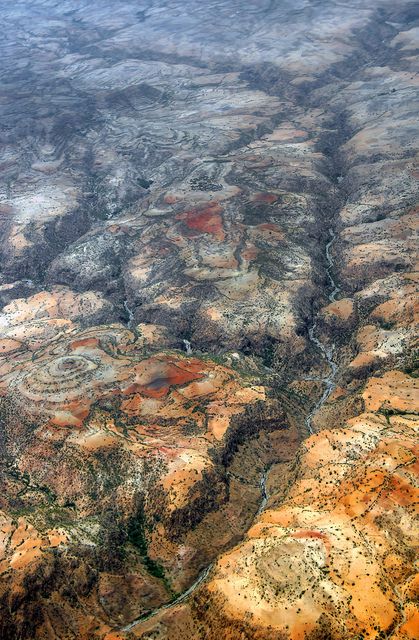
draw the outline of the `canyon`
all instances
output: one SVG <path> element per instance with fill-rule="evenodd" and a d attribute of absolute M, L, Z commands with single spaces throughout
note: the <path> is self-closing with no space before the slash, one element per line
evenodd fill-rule
<path fill-rule="evenodd" d="M 235 0 L 122 0 L 17 0 L 12 4 L 0 0 L 1 50 L 0 325 L 0 636 L 6 640 L 219 640 L 414 640 L 419 629 L 417 554 L 418 304 L 417 288 L 419 45 L 419 8 L 411 1 L 258 0 L 244 4 Z"/>

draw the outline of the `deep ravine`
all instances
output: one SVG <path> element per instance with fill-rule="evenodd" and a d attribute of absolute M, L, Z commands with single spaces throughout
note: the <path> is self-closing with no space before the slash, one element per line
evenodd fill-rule
<path fill-rule="evenodd" d="M 132 330 L 134 325 L 135 317 L 134 318 L 134 313 L 128 304 L 128 300 L 126 298 L 123 302 L 124 309 L 127 315 L 127 320 L 126 325 L 129 330 Z"/>
<path fill-rule="evenodd" d="M 338 366 L 334 358 L 334 344 L 329 346 L 322 342 L 315 334 L 317 326 L 317 314 L 309 328 L 308 335 L 310 340 L 326 362 L 329 368 L 329 374 L 324 377 L 311 379 L 321 382 L 325 387 L 322 395 L 305 419 L 305 425 L 309 434 L 314 434 L 312 422 L 314 416 L 323 406 L 336 386 L 335 382 Z M 337 284 L 332 274 L 334 267 L 334 262 L 331 252 L 331 248 L 337 238 L 332 228 L 329 229 L 330 240 L 326 243 L 325 252 L 327 263 L 326 273 L 330 284 L 331 291 L 328 296 L 329 302 L 334 302 L 341 289 Z"/>
<path fill-rule="evenodd" d="M 121 631 L 129 631 L 138 624 L 147 620 L 168 609 L 180 604 L 200 586 L 209 576 L 216 560 L 202 570 L 196 579 L 190 587 L 179 595 L 173 600 L 165 604 L 150 612 L 144 614 L 127 625 L 119 629 Z M 267 489 L 267 482 L 270 470 L 273 465 L 268 465 L 264 470 L 261 476 L 260 482 L 261 492 L 261 498 L 258 509 L 253 519 L 252 524 L 265 508 L 269 499 L 269 495 Z"/>
<path fill-rule="evenodd" d="M 327 364 L 330 370 L 327 376 L 319 378 L 311 378 L 311 380 L 317 380 L 323 384 L 325 388 L 322 395 L 305 419 L 305 425 L 309 434 L 313 434 L 312 420 L 314 416 L 323 406 L 334 389 L 338 366 L 334 358 L 334 344 L 330 348 L 314 335 L 317 327 L 317 316 L 315 316 L 308 332 L 309 338 Z M 183 592 L 173 600 L 155 609 L 140 616 L 127 625 L 118 629 L 125 632 L 129 631 L 139 624 L 181 603 L 191 595 L 201 584 L 207 580 L 216 561 L 216 560 L 202 570 L 196 580 Z M 330 239 L 325 246 L 325 255 L 327 263 L 326 272 L 331 291 L 328 295 L 329 302 L 334 302 L 341 289 L 333 278 L 334 261 L 332 256 L 331 249 L 336 239 L 333 229 L 329 228 Z M 273 465 L 268 465 L 264 470 L 260 478 L 261 496 L 260 502 L 252 523 L 264 511 L 269 499 L 269 494 L 267 488 L 267 483 L 270 471 Z M 184 341 L 187 353 L 191 343 Z"/>
<path fill-rule="evenodd" d="M 166 610 L 171 608 L 181 603 L 190 595 L 206 580 L 214 565 L 214 561 L 202 570 L 198 577 L 192 585 L 173 600 L 165 604 L 150 612 L 144 614 L 127 625 L 119 629 L 121 631 L 128 632 L 138 624 L 147 620 Z"/>

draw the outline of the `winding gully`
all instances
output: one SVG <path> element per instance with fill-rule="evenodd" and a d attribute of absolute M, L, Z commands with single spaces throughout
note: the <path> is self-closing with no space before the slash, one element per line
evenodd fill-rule
<path fill-rule="evenodd" d="M 317 326 L 317 316 L 315 316 L 308 332 L 309 339 L 320 353 L 322 358 L 327 364 L 329 368 L 329 374 L 323 377 L 309 378 L 309 379 L 321 382 L 324 386 L 323 394 L 306 417 L 305 422 L 306 429 L 310 435 L 314 433 L 312 422 L 314 416 L 323 406 L 336 386 L 335 381 L 338 365 L 334 358 L 334 344 L 330 347 L 317 338 L 315 334 Z M 125 632 L 129 631 L 141 623 L 157 615 L 182 603 L 208 578 L 215 563 L 213 562 L 203 569 L 193 584 L 173 600 L 161 606 L 154 610 L 144 614 L 118 630 Z M 327 264 L 326 273 L 331 290 L 328 296 L 329 302 L 334 302 L 341 289 L 333 278 L 334 262 L 331 249 L 337 237 L 332 228 L 328 228 L 330 238 L 325 247 L 325 255 Z M 253 521 L 257 518 L 267 505 L 269 498 L 267 483 L 272 464 L 265 468 L 260 480 L 261 497 L 258 509 Z M 124 305 L 132 320 L 132 314 L 124 301 Z M 187 352 L 191 344 L 184 341 Z"/>
<path fill-rule="evenodd" d="M 322 357 L 326 362 L 329 368 L 329 374 L 324 377 L 309 379 L 321 382 L 325 387 L 322 395 L 305 419 L 305 425 L 310 435 L 314 433 L 312 422 L 313 418 L 325 403 L 336 386 L 335 381 L 338 366 L 333 357 L 334 353 L 334 345 L 328 346 L 318 339 L 315 334 L 317 326 L 317 315 L 314 320 L 308 331 L 309 339 L 320 353 Z M 341 289 L 335 281 L 332 274 L 334 267 L 334 261 L 331 252 L 331 248 L 336 240 L 336 236 L 333 229 L 329 228 L 329 233 L 330 239 L 327 243 L 325 249 L 325 254 L 327 262 L 326 274 L 330 284 L 331 291 L 328 296 L 329 302 L 334 302 Z"/>

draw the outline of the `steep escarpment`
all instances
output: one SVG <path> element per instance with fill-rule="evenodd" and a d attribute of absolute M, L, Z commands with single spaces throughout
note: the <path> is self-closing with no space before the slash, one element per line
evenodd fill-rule
<path fill-rule="evenodd" d="M 366 3 L 259 2 L 245 8 L 240 2 L 124 2 L 114 6 L 69 0 L 64 6 L 35 1 L 2 6 L 3 132 L 1 202 L 2 262 L 0 292 L 0 459 L 0 636 L 25 639 L 218 638 L 302 639 L 413 638 L 415 633 L 414 516 L 417 408 L 415 231 L 417 226 L 416 49 L 419 16 L 411 2 L 396 8 L 384 0 Z"/>

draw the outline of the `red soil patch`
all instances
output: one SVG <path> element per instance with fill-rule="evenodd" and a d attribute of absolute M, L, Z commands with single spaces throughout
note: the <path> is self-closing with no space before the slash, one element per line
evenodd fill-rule
<path fill-rule="evenodd" d="M 258 228 L 265 230 L 278 231 L 280 231 L 280 229 L 276 224 L 272 223 L 263 223 L 259 225 L 258 224 Z"/>
<path fill-rule="evenodd" d="M 327 554 L 329 557 L 330 549 L 330 542 L 328 536 L 324 533 L 320 531 L 316 530 L 301 530 L 292 534 L 292 537 L 298 539 L 308 539 L 306 538 L 314 539 L 318 539 L 322 541 L 325 546 Z"/>
<path fill-rule="evenodd" d="M 159 399 L 165 397 L 169 392 L 170 388 L 165 378 L 155 378 L 148 386 L 139 387 L 139 392 L 144 396 L 151 398 Z"/>
<path fill-rule="evenodd" d="M 123 390 L 123 395 L 131 395 L 137 393 L 138 393 L 142 390 L 144 386 L 137 383 L 133 383 Z"/>
<path fill-rule="evenodd" d="M 22 343 L 18 341 L 13 339 L 9 339 L 5 338 L 6 339 L 0 340 L 0 352 L 3 353 L 9 353 L 13 351 L 15 351 L 21 348 L 22 347 Z"/>
<path fill-rule="evenodd" d="M 167 459 L 165 460 L 176 460 L 179 456 L 179 452 L 180 452 L 179 448 L 162 445 L 158 447 L 158 451 Z"/>
<path fill-rule="evenodd" d="M 164 198 L 164 203 L 167 204 L 174 204 L 177 202 L 177 198 L 175 195 L 167 194 Z"/>
<path fill-rule="evenodd" d="M 12 206 L 5 204 L 1 204 L 0 207 L 0 213 L 7 214 L 12 214 L 14 210 Z M 0 167 L 1 169 L 1 164 Z"/>
<path fill-rule="evenodd" d="M 163 376 L 155 378 L 147 387 L 148 389 L 152 388 L 154 390 L 160 388 L 166 384 L 169 386 L 181 385 L 189 382 L 203 378 L 203 374 L 192 371 L 190 371 L 172 363 L 168 363 L 166 366 L 165 373 Z"/>
<path fill-rule="evenodd" d="M 54 425 L 63 427 L 68 426 L 77 427 L 81 427 L 84 421 L 88 416 L 90 411 L 91 401 L 80 401 L 79 403 L 73 402 L 62 406 L 52 418 L 49 422 Z"/>
<path fill-rule="evenodd" d="M 98 339 L 93 337 L 89 337 L 89 338 L 80 339 L 75 341 L 70 344 L 70 349 L 74 350 L 80 347 L 95 347 L 99 346 L 99 341 Z"/>
<path fill-rule="evenodd" d="M 415 501 L 418 497 L 418 492 L 410 483 L 399 477 L 394 476 L 389 479 L 389 486 L 383 493 L 388 499 L 397 504 L 404 507 L 408 507 L 415 504 Z"/>
<path fill-rule="evenodd" d="M 121 410 L 124 412 L 129 414 L 138 412 L 143 401 L 142 397 L 138 395 L 134 395 L 133 397 L 123 401 L 121 405 Z"/>
<path fill-rule="evenodd" d="M 258 235 L 258 236 L 262 236 L 265 240 L 270 240 L 279 241 L 284 239 L 284 234 L 280 227 L 274 223 L 263 223 L 254 227 L 254 233 Z"/>
<path fill-rule="evenodd" d="M 186 226 L 190 229 L 195 230 L 201 233 L 207 233 L 212 235 L 222 242 L 225 237 L 221 214 L 223 210 L 221 206 L 216 202 L 211 202 L 203 207 L 196 208 L 177 215 L 176 219 L 185 221 Z"/>
<path fill-rule="evenodd" d="M 320 539 L 325 542 L 328 540 L 327 535 L 322 532 L 315 530 L 303 530 L 301 531 L 295 532 L 293 535 L 294 538 L 311 538 Z"/>
<path fill-rule="evenodd" d="M 253 199 L 256 202 L 271 204 L 277 201 L 278 199 L 278 195 L 271 193 L 266 193 L 260 192 L 262 193 L 258 193 L 254 194 Z"/>
<path fill-rule="evenodd" d="M 248 247 L 247 247 L 243 250 L 241 255 L 244 260 L 249 261 L 254 260 L 257 256 L 259 252 L 258 248 L 254 246 L 250 246 Z"/>
<path fill-rule="evenodd" d="M 140 378 L 141 382 L 133 383 L 123 391 L 124 395 L 130 395 L 135 393 L 139 393 L 144 396 L 154 398 L 161 398 L 165 396 L 169 393 L 170 387 L 182 385 L 197 380 L 202 379 L 204 375 L 201 368 L 203 364 L 196 360 L 182 361 L 175 362 L 168 360 L 151 360 L 143 363 L 139 370 L 140 376 L 146 375 L 146 380 Z M 143 367 L 144 374 L 140 372 Z M 148 369 L 150 373 L 146 373 Z"/>

